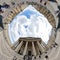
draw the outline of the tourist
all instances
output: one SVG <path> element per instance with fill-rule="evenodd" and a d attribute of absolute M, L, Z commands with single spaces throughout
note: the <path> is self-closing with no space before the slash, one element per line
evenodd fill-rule
<path fill-rule="evenodd" d="M 7 4 L 4 5 L 5 8 L 9 8 L 10 6 Z"/>
<path fill-rule="evenodd" d="M 12 5 L 15 5 L 15 2 L 11 2 Z"/>
<path fill-rule="evenodd" d="M 4 2 L 3 6 L 1 7 L 5 8 L 9 8 L 11 6 L 9 5 L 8 4 Z"/>
<path fill-rule="evenodd" d="M 57 1 L 55 0 L 49 0 L 47 1 L 56 2 L 57 4 Z"/>
<path fill-rule="evenodd" d="M 40 4 L 42 1 L 43 0 L 40 0 Z"/>
<path fill-rule="evenodd" d="M 44 1 L 45 1 L 44 5 L 46 5 L 48 0 L 40 0 L 40 4 L 41 3 Z"/>
<path fill-rule="evenodd" d="M 57 12 L 56 10 L 56 14 L 58 14 L 57 17 L 59 18 L 58 23 L 57 29 L 59 29 L 60 28 L 60 6 L 58 6 L 58 10 L 59 9 Z"/>
<path fill-rule="evenodd" d="M 40 4 L 41 3 L 44 1 L 45 1 L 44 5 L 46 5 L 48 2 L 49 1 L 58 3 L 57 2 L 56 0 L 40 0 Z"/>
<path fill-rule="evenodd" d="M 2 6 L 1 4 L 0 7 L 0 13 L 3 13 L 2 8 L 1 10 Z"/>
<path fill-rule="evenodd" d="M 0 4 L 0 8 L 1 10 L 1 6 Z"/>
<path fill-rule="evenodd" d="M 48 3 L 46 2 L 43 4 L 46 5 Z"/>
<path fill-rule="evenodd" d="M 48 59 L 48 55 L 46 55 L 45 58 Z"/>

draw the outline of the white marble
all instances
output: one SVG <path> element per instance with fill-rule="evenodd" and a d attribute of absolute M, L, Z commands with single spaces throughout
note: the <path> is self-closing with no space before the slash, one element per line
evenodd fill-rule
<path fill-rule="evenodd" d="M 47 45 L 49 38 L 49 37 L 51 34 L 52 29 L 52 25 L 48 22 L 47 18 L 44 18 L 46 17 L 39 12 L 31 5 L 30 5 L 26 8 L 15 17 L 14 18 L 10 24 L 8 24 L 8 30 L 10 39 L 13 44 L 16 40 L 17 41 L 20 37 L 30 37 L 41 38 Z"/>

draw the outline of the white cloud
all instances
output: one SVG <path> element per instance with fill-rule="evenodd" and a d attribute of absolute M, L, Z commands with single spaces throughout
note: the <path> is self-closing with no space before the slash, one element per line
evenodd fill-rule
<path fill-rule="evenodd" d="M 17 38 L 24 37 L 34 37 L 41 38 L 47 45 L 47 43 L 49 39 L 49 37 L 51 33 L 52 27 L 48 21 L 44 16 L 45 15 L 43 15 L 36 10 L 35 8 L 30 5 L 30 7 L 29 5 L 26 9 L 22 10 L 24 11 L 20 13 L 15 17 L 17 18 L 14 18 L 12 22 L 10 22 L 12 23 L 8 25 L 9 28 L 8 29 L 11 42 L 13 43 L 19 39 Z M 24 14 L 23 13 L 30 14 L 31 12 L 31 15 L 29 15 L 30 17 L 29 19 L 28 16 Z M 30 12 L 29 11 L 30 9 Z M 27 12 L 28 12 L 29 13 L 27 13 Z M 34 13 L 33 14 L 33 12 L 34 12 Z M 22 14 L 22 15 L 21 16 L 21 14 Z"/>

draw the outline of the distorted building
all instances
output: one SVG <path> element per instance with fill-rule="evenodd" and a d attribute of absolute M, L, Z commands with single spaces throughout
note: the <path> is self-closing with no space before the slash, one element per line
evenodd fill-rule
<path fill-rule="evenodd" d="M 60 60 L 60 27 L 59 29 L 60 25 L 59 27 L 60 23 L 59 24 L 60 17 L 58 15 L 60 14 L 60 10 L 59 10 L 58 6 L 60 6 L 60 1 L 58 0 L 56 0 L 56 3 L 54 0 L 54 2 L 46 0 L 3 0 L 5 1 L 1 0 L 0 0 L 1 6 L 1 10 L 4 12 L 0 12 L 0 17 L 1 15 L 0 22 L 0 60 Z M 6 7 L 3 7 L 4 6 Z"/>

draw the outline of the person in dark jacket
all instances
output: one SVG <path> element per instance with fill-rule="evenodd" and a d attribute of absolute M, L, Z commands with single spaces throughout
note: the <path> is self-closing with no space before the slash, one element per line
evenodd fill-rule
<path fill-rule="evenodd" d="M 2 9 L 2 5 L 0 5 L 0 13 L 3 13 Z"/>

